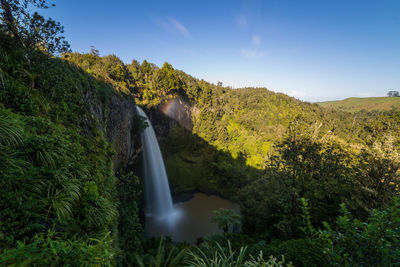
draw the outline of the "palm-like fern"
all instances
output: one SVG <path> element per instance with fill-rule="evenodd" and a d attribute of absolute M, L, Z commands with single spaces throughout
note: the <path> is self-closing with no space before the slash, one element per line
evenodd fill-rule
<path fill-rule="evenodd" d="M 14 114 L 14 117 L 11 113 L 11 112 L 4 110 L 6 109 L 1 109 L 0 112 L 0 141 L 1 145 L 5 146 L 9 146 L 16 145 L 22 141 L 22 129 L 20 124 L 18 120 Z"/>
<path fill-rule="evenodd" d="M 214 211 L 214 215 L 211 220 L 211 222 L 217 223 L 219 228 L 223 230 L 224 232 L 228 232 L 229 228 L 232 226 L 239 225 L 241 220 L 241 216 L 233 211 L 234 210 L 220 208 L 222 209 Z"/>
<path fill-rule="evenodd" d="M 242 247 L 237 255 L 232 249 L 229 241 L 228 244 L 228 249 L 226 250 L 217 242 L 217 249 L 212 257 L 207 256 L 200 248 L 197 248 L 196 253 L 190 251 L 189 255 L 193 258 L 187 262 L 187 266 L 196 267 L 235 267 L 242 266 L 246 252 L 247 247 Z"/>
<path fill-rule="evenodd" d="M 3 172 L 7 170 L 16 170 L 21 171 L 23 164 L 18 158 L 19 154 L 16 148 L 18 145 L 22 143 L 22 134 L 23 132 L 20 121 L 19 121 L 17 116 L 6 110 L 0 108 L 0 172 Z"/>
<path fill-rule="evenodd" d="M 168 250 L 163 243 L 163 239 L 161 237 L 157 252 L 155 255 L 146 254 L 142 255 L 137 254 L 136 257 L 137 265 L 141 267 L 167 267 L 184 266 L 183 263 L 185 260 L 186 253 L 186 249 L 179 249 L 174 246 Z"/>
<path fill-rule="evenodd" d="M 59 177 L 54 179 L 54 181 L 44 180 L 31 184 L 33 196 L 39 201 L 43 213 L 43 217 L 50 221 L 56 220 L 56 222 L 60 223 L 64 220 L 70 218 L 74 212 L 74 208 L 80 197 L 80 192 L 81 188 L 79 180 L 71 178 L 72 179 L 62 179 L 62 181 Z"/>

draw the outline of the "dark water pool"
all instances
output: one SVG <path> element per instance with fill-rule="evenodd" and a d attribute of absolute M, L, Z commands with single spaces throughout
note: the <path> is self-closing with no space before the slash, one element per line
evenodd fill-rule
<path fill-rule="evenodd" d="M 211 223 L 211 218 L 213 215 L 213 211 L 221 208 L 232 209 L 239 213 L 239 207 L 228 200 L 213 195 L 207 196 L 206 194 L 196 193 L 193 198 L 188 201 L 174 204 L 175 212 L 174 216 L 166 220 L 164 219 L 157 219 L 153 217 L 146 217 L 145 234 L 149 236 L 171 236 L 172 240 L 179 242 L 186 241 L 194 244 L 197 238 L 219 232 L 220 231 L 215 223 Z"/>

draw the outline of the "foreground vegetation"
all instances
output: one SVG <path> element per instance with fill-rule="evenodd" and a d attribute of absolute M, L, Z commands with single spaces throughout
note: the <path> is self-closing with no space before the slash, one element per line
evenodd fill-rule
<path fill-rule="evenodd" d="M 400 113 L 396 111 L 351 113 L 328 109 L 260 88 L 246 88 L 235 90 L 194 78 L 166 63 L 160 68 L 148 62 L 125 64 L 115 55 L 101 57 L 94 48 L 87 54 L 70 53 L 63 39 L 45 38 L 37 32 L 28 32 L 29 27 L 7 17 L 4 3 L 9 3 L 13 15 L 28 16 L 24 22 L 55 30 L 50 37 L 55 37 L 63 28 L 53 21 L 46 23 L 38 14 L 30 15 L 18 1 L 2 1 L 2 22 L 0 33 L 0 265 L 147 266 L 293 266 L 395 266 L 400 256 L 400 204 L 399 200 L 400 134 Z M 153 112 L 161 105 L 178 98 L 191 107 L 192 130 L 177 126 L 170 129 L 163 150 L 172 187 L 175 192 L 198 190 L 217 193 L 238 203 L 242 210 L 241 233 L 229 233 L 228 221 L 218 220 L 225 233 L 199 239 L 196 245 L 176 244 L 169 240 L 151 239 L 142 236 L 140 180 L 134 167 L 115 169 L 112 163 L 115 152 L 114 146 L 106 136 L 105 119 L 96 115 L 96 110 L 109 111 L 108 104 L 112 96 L 133 101 Z M 135 136 L 145 127 L 138 117 L 135 121 Z M 45 1 L 27 1 L 42 6 Z M 241 218 L 230 214 L 235 223 Z"/>

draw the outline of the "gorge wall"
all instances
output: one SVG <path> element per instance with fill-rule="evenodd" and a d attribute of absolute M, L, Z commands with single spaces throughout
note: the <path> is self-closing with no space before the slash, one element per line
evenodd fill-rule
<path fill-rule="evenodd" d="M 184 128 L 189 131 L 191 131 L 193 127 L 192 116 L 196 111 L 196 108 L 192 106 L 185 101 L 181 97 L 177 97 L 168 101 L 165 103 L 155 107 L 153 107 L 146 111 L 156 133 L 159 142 L 163 144 L 168 136 L 170 130 L 175 127 L 180 127 Z"/>
<path fill-rule="evenodd" d="M 92 91 L 85 94 L 85 101 L 88 105 L 89 114 L 90 118 L 86 118 L 86 124 L 85 131 L 90 132 L 90 122 L 94 120 L 97 129 L 105 133 L 108 140 L 113 143 L 116 153 L 113 159 L 115 173 L 120 169 L 125 169 L 131 164 L 138 154 L 140 147 L 136 134 L 138 130 L 136 123 L 136 106 L 134 98 L 131 96 L 112 95 L 104 104 Z M 175 127 L 182 127 L 190 131 L 193 129 L 192 114 L 197 109 L 191 106 L 179 97 L 158 106 L 145 110 L 153 126 L 158 140 L 161 144 L 165 143 L 170 130 Z"/>
<path fill-rule="evenodd" d="M 116 153 L 113 158 L 114 172 L 116 172 L 120 169 L 126 169 L 132 162 L 136 156 L 139 150 L 139 145 L 135 137 L 137 131 L 136 118 L 136 105 L 133 97 L 125 95 L 125 96 L 114 94 L 104 103 L 96 96 L 93 93 L 89 92 L 85 95 L 85 100 L 88 105 L 89 117 L 85 119 L 86 125 L 84 128 L 86 132 L 90 132 L 90 121 L 94 122 L 98 130 L 106 134 L 108 141 L 112 143 Z"/>

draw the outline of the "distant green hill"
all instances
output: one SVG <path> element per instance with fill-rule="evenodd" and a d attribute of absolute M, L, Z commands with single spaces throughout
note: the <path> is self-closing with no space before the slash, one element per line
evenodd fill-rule
<path fill-rule="evenodd" d="M 396 107 L 400 108 L 400 97 L 377 97 L 361 98 L 353 97 L 342 100 L 334 101 L 318 102 L 318 104 L 324 107 L 334 108 L 339 109 L 344 111 L 355 112 L 362 110 L 370 111 L 375 110 L 386 111 Z"/>

